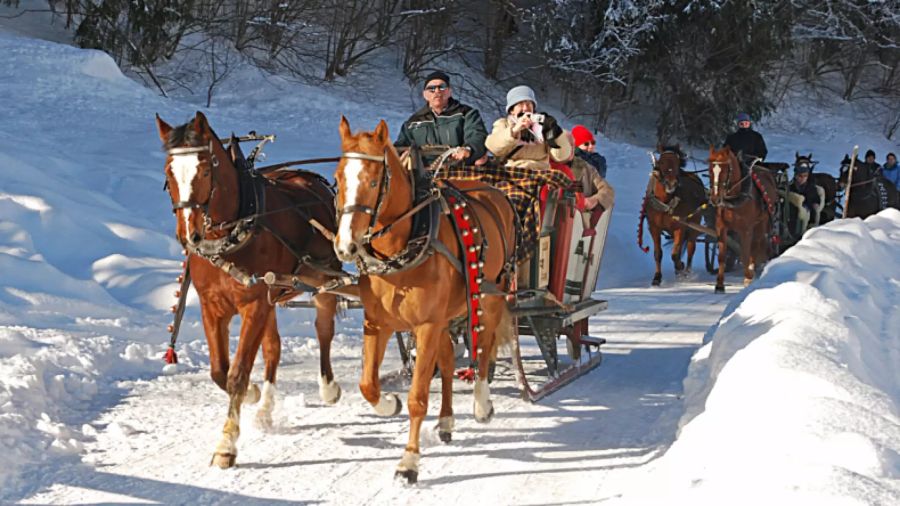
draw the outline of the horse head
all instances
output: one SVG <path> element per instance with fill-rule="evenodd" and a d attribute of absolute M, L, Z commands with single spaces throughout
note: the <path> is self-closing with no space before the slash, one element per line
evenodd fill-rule
<path fill-rule="evenodd" d="M 231 160 L 203 114 L 198 111 L 193 119 L 184 125 L 172 127 L 156 115 L 157 129 L 167 155 L 165 170 L 166 186 L 173 204 L 173 213 L 177 215 L 176 235 L 182 245 L 194 246 L 207 237 L 208 230 L 215 220 L 225 220 L 231 218 L 228 203 L 215 197 L 217 192 L 237 191 L 237 183 L 221 173 L 219 168 L 223 163 L 230 164 Z M 233 187 L 225 189 L 223 185 Z"/>
<path fill-rule="evenodd" d="M 839 187 L 843 189 L 846 187 L 850 166 L 853 165 L 853 185 L 854 187 L 859 185 L 872 177 L 872 171 L 868 164 L 858 159 L 858 158 L 851 163 L 850 155 L 846 155 L 841 162 L 840 173 L 838 180 Z"/>
<path fill-rule="evenodd" d="M 733 189 L 741 190 L 737 183 L 741 180 L 740 165 L 736 156 L 728 146 L 726 146 L 719 150 L 710 145 L 709 163 L 710 197 L 713 202 L 722 202 Z"/>
<path fill-rule="evenodd" d="M 671 195 L 677 190 L 678 184 L 678 178 L 682 164 L 680 146 L 665 146 L 659 145 L 656 150 L 661 154 L 655 165 L 659 180 L 664 187 L 667 194 Z"/>
<path fill-rule="evenodd" d="M 807 155 L 801 155 L 797 152 L 795 152 L 795 160 L 794 167 L 795 171 L 798 169 L 808 169 L 811 173 L 818 162 L 812 159 L 813 156 L 811 152 Z"/>
<path fill-rule="evenodd" d="M 403 170 L 397 153 L 390 140 L 387 124 L 382 119 L 373 132 L 352 133 L 347 119 L 342 116 L 340 126 L 342 152 L 341 159 L 336 169 L 335 178 L 337 188 L 336 201 L 338 228 L 334 241 L 335 252 L 340 260 L 347 262 L 357 259 L 370 240 L 376 224 L 383 224 L 397 213 L 391 209 L 402 203 L 388 196 L 392 189 L 392 172 Z M 393 186 L 406 182 L 402 177 Z"/>

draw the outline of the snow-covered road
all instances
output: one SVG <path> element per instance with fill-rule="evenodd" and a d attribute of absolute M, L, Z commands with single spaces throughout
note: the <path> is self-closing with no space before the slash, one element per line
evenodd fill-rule
<path fill-rule="evenodd" d="M 490 425 L 477 424 L 471 414 L 471 388 L 457 381 L 454 399 L 457 426 L 452 444 L 442 445 L 433 431 L 425 432 L 420 482 L 416 488 L 400 487 L 391 476 L 405 444 L 407 416 L 386 419 L 375 416 L 355 388 L 360 356 L 342 352 L 334 361 L 345 395 L 336 406 L 324 406 L 317 397 L 315 356 L 285 362 L 279 371 L 279 396 L 274 433 L 263 433 L 252 425 L 254 407 L 245 408 L 237 469 L 224 471 L 207 466 L 225 416 L 226 396 L 208 379 L 206 370 L 117 385 L 124 390 L 122 400 L 90 425 L 97 431 L 95 441 L 87 444 L 83 463 L 42 470 L 41 490 L 23 502 L 60 504 L 122 502 L 155 502 L 184 504 L 297 502 L 347 504 L 463 501 L 474 497 L 492 504 L 518 504 L 592 502 L 619 495 L 636 473 L 672 442 L 681 412 L 680 393 L 690 357 L 703 340 L 704 332 L 716 321 L 730 297 L 713 294 L 709 284 L 691 283 L 657 289 L 639 288 L 605 290 L 597 295 L 609 299 L 611 308 L 591 319 L 591 333 L 609 339 L 603 366 L 534 406 L 519 399 L 511 374 L 501 374 L 493 387 L 497 415 Z M 433 387 L 427 426 L 433 426 L 440 396 Z M 346 334 L 358 335 L 353 314 L 342 325 Z M 386 370 L 399 368 L 396 350 L 389 350 Z M 405 393 L 406 379 L 397 379 L 385 388 Z"/>

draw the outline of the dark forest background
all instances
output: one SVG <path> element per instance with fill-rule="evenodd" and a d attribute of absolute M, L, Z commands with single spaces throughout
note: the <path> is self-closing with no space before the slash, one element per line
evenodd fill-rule
<path fill-rule="evenodd" d="M 478 0 L 51 0 L 46 7 L 55 13 L 54 20 L 73 30 L 78 46 L 105 50 L 122 66 L 142 76 L 163 94 L 183 85 L 183 75 L 169 70 L 165 64 L 186 55 L 205 61 L 208 103 L 213 99 L 215 88 L 240 60 L 309 83 L 337 81 L 366 71 L 366 66 L 389 53 L 398 73 L 415 82 L 428 71 L 451 64 L 472 82 L 531 83 L 551 90 L 560 108 L 599 129 L 611 118 L 638 106 L 652 111 L 659 139 L 678 138 L 694 142 L 718 141 L 733 124 L 734 113 L 743 109 L 758 119 L 774 110 L 790 90 L 823 89 L 848 101 L 871 99 L 885 105 L 878 120 L 886 137 L 897 137 L 900 116 L 900 1 L 840 0 L 731 1 L 727 0 L 558 0 L 552 1 Z M 14 7 L 19 0 L 1 0 Z"/>

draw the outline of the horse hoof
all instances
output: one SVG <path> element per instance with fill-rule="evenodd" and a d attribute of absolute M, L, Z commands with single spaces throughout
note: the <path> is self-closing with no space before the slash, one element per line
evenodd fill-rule
<path fill-rule="evenodd" d="M 399 397 L 395 394 L 382 394 L 378 403 L 373 407 L 377 415 L 385 417 L 400 415 L 402 408 L 402 403 Z M 391 402 L 394 402 L 393 406 L 391 406 Z"/>
<path fill-rule="evenodd" d="M 440 440 L 444 443 L 450 443 L 452 440 L 452 432 L 446 431 L 439 431 L 439 436 Z"/>
<path fill-rule="evenodd" d="M 229 453 L 214 453 L 209 466 L 215 465 L 221 469 L 227 469 L 235 466 L 236 456 L 237 455 Z"/>
<path fill-rule="evenodd" d="M 417 483 L 418 472 L 414 470 L 402 470 L 398 469 L 395 473 L 395 479 L 406 482 L 406 484 L 413 485 Z"/>
<path fill-rule="evenodd" d="M 252 383 L 248 385 L 243 401 L 243 404 L 254 404 L 260 401 L 261 395 L 260 388 L 255 384 Z"/>
<path fill-rule="evenodd" d="M 725 293 L 725 289 L 723 285 L 716 285 L 715 288 L 715 293 Z"/>
<path fill-rule="evenodd" d="M 653 285 L 651 286 L 660 286 L 661 282 L 661 277 L 654 277 L 651 284 Z"/>
<path fill-rule="evenodd" d="M 334 405 L 340 400 L 342 393 L 341 387 L 336 381 L 326 382 L 325 378 L 320 377 L 319 386 L 320 399 L 328 405 Z"/>
<path fill-rule="evenodd" d="M 744 287 L 746 287 L 750 285 L 752 283 L 753 279 L 754 278 L 745 278 L 743 282 Z"/>
<path fill-rule="evenodd" d="M 492 403 L 490 403 L 488 413 L 480 417 L 476 410 L 475 418 L 477 422 L 482 423 L 489 423 L 493 418 L 495 413 L 494 408 Z"/>

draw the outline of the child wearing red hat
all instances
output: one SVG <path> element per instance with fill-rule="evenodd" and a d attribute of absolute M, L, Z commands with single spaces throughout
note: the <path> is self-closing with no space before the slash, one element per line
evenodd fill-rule
<path fill-rule="evenodd" d="M 607 164 L 605 158 L 596 151 L 596 141 L 594 136 L 587 128 L 582 125 L 576 125 L 571 130 L 576 147 L 575 155 L 592 165 L 597 171 L 601 177 L 606 178 L 607 168 Z"/>

